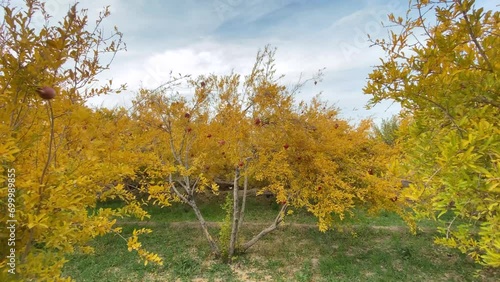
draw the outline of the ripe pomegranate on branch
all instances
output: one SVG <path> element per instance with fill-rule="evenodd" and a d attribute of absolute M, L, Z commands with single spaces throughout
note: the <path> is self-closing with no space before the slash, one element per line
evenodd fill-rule
<path fill-rule="evenodd" d="M 56 95 L 54 88 L 48 86 L 44 86 L 42 87 L 38 87 L 36 90 L 36 91 L 42 99 L 48 100 L 53 99 Z"/>

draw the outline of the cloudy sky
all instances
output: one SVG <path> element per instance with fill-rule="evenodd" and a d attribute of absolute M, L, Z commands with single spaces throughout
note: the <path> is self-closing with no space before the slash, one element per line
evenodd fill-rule
<path fill-rule="evenodd" d="M 96 97 L 90 103 L 104 106 L 129 105 L 131 98 L 140 86 L 155 88 L 167 80 L 169 72 L 195 75 L 212 73 L 227 74 L 232 70 L 246 75 L 253 65 L 257 51 L 269 43 L 277 49 L 276 64 L 278 73 L 286 75 L 282 83 L 290 86 L 297 82 L 301 74 L 306 78 L 325 68 L 323 82 L 306 86 L 296 99 L 307 100 L 321 92 L 323 98 L 337 105 L 345 118 L 356 119 L 372 117 L 378 120 L 391 116 L 399 111 L 399 106 L 390 102 L 384 103 L 369 111 L 364 108 L 369 97 L 361 92 L 369 72 L 383 54 L 377 47 L 371 47 L 367 39 L 367 33 L 374 38 L 387 37 L 387 30 L 381 26 L 381 22 L 387 23 L 387 13 L 392 12 L 403 17 L 409 2 L 402 0 L 228 0 L 87 0 L 80 3 L 80 8 L 88 8 L 88 13 L 91 18 L 96 16 L 103 6 L 110 5 L 112 14 L 104 25 L 109 29 L 116 25 L 123 32 L 128 51 L 119 53 L 110 69 L 102 78 L 113 78 L 114 83 L 127 83 L 129 87 L 125 94 Z M 57 20 L 65 14 L 72 0 L 47 0 L 46 9 Z M 484 0 L 477 3 L 495 9 L 494 0 Z"/>

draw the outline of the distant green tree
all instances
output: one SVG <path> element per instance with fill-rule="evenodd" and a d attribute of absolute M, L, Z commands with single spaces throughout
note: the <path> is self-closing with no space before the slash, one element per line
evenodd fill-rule
<path fill-rule="evenodd" d="M 390 118 L 386 119 L 382 119 L 380 125 L 374 124 L 373 129 L 373 133 L 374 137 L 378 139 L 391 146 L 393 146 L 395 143 L 398 136 L 398 131 L 400 124 L 400 122 L 397 116 L 393 116 Z"/>

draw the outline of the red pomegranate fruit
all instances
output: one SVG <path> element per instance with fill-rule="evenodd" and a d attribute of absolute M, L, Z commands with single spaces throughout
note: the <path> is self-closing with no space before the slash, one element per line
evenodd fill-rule
<path fill-rule="evenodd" d="M 56 94 L 55 90 L 51 87 L 47 86 L 42 86 L 44 87 L 40 87 L 36 90 L 40 97 L 43 99 L 49 100 L 54 98 L 56 95 Z"/>

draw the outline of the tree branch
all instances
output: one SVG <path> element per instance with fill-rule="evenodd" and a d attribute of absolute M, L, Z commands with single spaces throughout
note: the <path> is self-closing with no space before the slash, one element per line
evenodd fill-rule
<path fill-rule="evenodd" d="M 246 207 L 246 199 L 248 188 L 248 176 L 245 172 L 244 179 L 244 186 L 243 190 L 242 203 L 239 214 L 238 229 L 240 230 L 243 222 L 245 209 Z"/>
<path fill-rule="evenodd" d="M 232 223 L 232 227 L 229 245 L 228 252 L 228 261 L 231 262 L 233 254 L 234 254 L 238 231 L 239 223 L 239 207 L 238 198 L 239 200 L 238 193 L 238 181 L 240 172 L 238 166 L 235 170 L 234 180 L 233 187 L 233 206 Z"/>
<path fill-rule="evenodd" d="M 269 233 L 275 230 L 283 220 L 285 211 L 286 211 L 287 205 L 288 204 L 284 204 L 278 214 L 273 223 L 268 227 L 263 230 L 247 242 L 241 247 L 241 251 L 244 252 L 246 251 L 256 243 L 256 242 Z"/>
<path fill-rule="evenodd" d="M 464 20 L 466 24 L 467 30 L 473 42 L 478 50 L 479 53 L 484 60 L 488 66 L 488 71 L 493 72 L 494 70 L 493 66 L 489 60 L 487 56 L 482 47 L 478 41 L 476 36 L 474 34 L 469 18 L 465 10 L 459 9 L 462 14 L 464 18 Z M 460 8 L 462 8 L 462 0 L 458 0 L 458 5 L 459 3 Z"/>
<path fill-rule="evenodd" d="M 207 240 L 208 241 L 212 251 L 216 256 L 220 256 L 221 253 L 219 248 L 216 242 L 211 235 L 208 229 L 208 228 L 207 224 L 198 207 L 194 198 L 189 199 L 187 198 L 178 191 L 173 182 L 172 175 L 170 174 L 169 178 L 171 186 L 172 189 L 175 193 L 182 201 L 190 206 L 193 210 L 199 222 L 203 232 Z"/>

